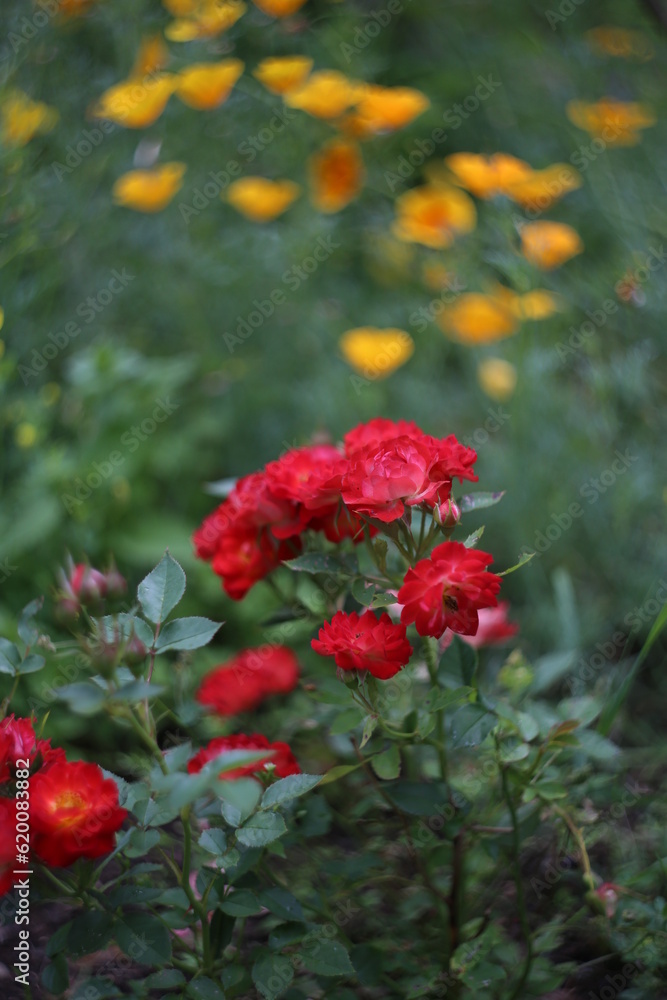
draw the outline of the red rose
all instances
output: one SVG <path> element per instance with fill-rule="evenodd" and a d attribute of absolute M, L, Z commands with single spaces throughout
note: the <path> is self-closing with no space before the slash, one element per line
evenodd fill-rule
<path fill-rule="evenodd" d="M 366 423 L 359 425 L 347 433 L 344 437 L 345 454 L 349 457 L 353 457 L 361 451 L 371 447 L 377 447 L 384 442 L 398 437 L 409 436 L 419 436 L 423 434 L 414 422 L 402 420 L 395 422 L 385 418 L 376 418 Z"/>
<path fill-rule="evenodd" d="M 14 870 L 20 867 L 16 862 L 17 851 L 16 820 L 16 810 L 17 804 L 15 799 L 0 798 L 0 896 L 9 892 L 20 876 L 14 874 Z"/>
<path fill-rule="evenodd" d="M 0 722 L 0 784 L 13 779 L 17 760 L 29 759 L 31 770 L 36 763 L 37 768 L 45 768 L 65 757 L 64 750 L 51 748 L 50 740 L 37 739 L 31 719 L 21 718 L 17 719 L 12 715 Z"/>
<path fill-rule="evenodd" d="M 59 867 L 65 867 L 82 857 L 94 859 L 112 851 L 115 846 L 115 834 L 121 826 L 127 814 L 126 810 L 119 807 L 117 786 L 113 780 L 105 778 L 100 767 L 94 763 L 58 761 L 46 770 L 41 770 L 30 779 L 30 803 L 31 845 L 34 852 L 45 863 Z"/>
<path fill-rule="evenodd" d="M 475 635 L 479 625 L 478 610 L 497 605 L 496 595 L 500 588 L 501 578 L 485 570 L 494 558 L 489 554 L 466 546 L 459 542 L 447 541 L 434 548 L 430 558 L 419 561 L 414 567 L 408 570 L 397 597 L 398 603 L 403 605 L 401 620 L 406 625 L 414 622 L 420 635 L 440 637 L 446 628 L 465 635 Z"/>
<path fill-rule="evenodd" d="M 264 645 L 256 648 L 243 650 L 231 660 L 213 670 L 204 677 L 196 696 L 199 702 L 220 715 L 229 716 L 253 709 L 266 698 L 274 694 L 289 693 L 298 683 L 299 670 L 297 660 L 292 650 L 282 646 Z"/>
<path fill-rule="evenodd" d="M 289 746 L 283 742 L 270 743 L 267 738 L 259 734 L 248 735 L 239 734 L 226 737 L 213 738 L 206 747 L 201 749 L 187 764 L 187 771 L 191 774 L 200 772 L 205 765 L 226 751 L 239 750 L 257 751 L 264 750 L 271 751 L 266 757 L 249 764 L 243 765 L 233 770 L 221 773 L 220 777 L 225 780 L 232 780 L 264 772 L 267 764 L 273 764 L 275 769 L 273 773 L 280 778 L 302 773 Z"/>
<path fill-rule="evenodd" d="M 370 609 L 362 614 L 337 612 L 330 622 L 325 622 L 319 633 L 319 637 L 311 642 L 312 648 L 321 655 L 334 657 L 337 666 L 345 670 L 366 670 L 379 679 L 392 678 L 409 660 L 413 650 L 407 639 L 405 625 L 393 623 L 388 613 L 382 613 L 379 619 Z"/>

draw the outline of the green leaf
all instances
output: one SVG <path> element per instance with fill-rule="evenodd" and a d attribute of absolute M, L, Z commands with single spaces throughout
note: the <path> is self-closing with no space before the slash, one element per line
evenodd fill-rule
<path fill-rule="evenodd" d="M 110 642 L 114 641 L 119 637 L 125 641 L 135 635 L 149 650 L 153 644 L 154 638 L 154 632 L 147 623 L 133 613 L 124 612 L 116 615 L 110 615 L 97 619 L 96 622 L 100 638 Z"/>
<path fill-rule="evenodd" d="M 144 965 L 165 965 L 171 960 L 171 947 L 168 929 L 155 917 L 143 911 L 124 914 L 115 924 L 114 935 L 120 949 L 137 963 Z"/>
<path fill-rule="evenodd" d="M 463 544 L 467 547 L 475 547 L 477 543 L 481 538 L 486 527 L 482 526 L 473 532 L 464 540 Z"/>
<path fill-rule="evenodd" d="M 197 978 L 192 980 L 188 985 L 186 991 L 186 995 L 194 1000 L 225 1000 L 225 995 L 222 989 L 218 986 L 209 978 L 205 976 L 197 976 Z"/>
<path fill-rule="evenodd" d="M 329 730 L 331 735 L 342 735 L 357 727 L 362 722 L 362 716 L 360 710 L 356 708 L 349 708 L 337 715 Z"/>
<path fill-rule="evenodd" d="M 476 696 L 475 689 L 469 686 L 463 686 L 448 690 L 435 687 L 428 694 L 424 702 L 424 707 L 431 712 L 436 712 L 442 709 L 446 709 L 458 704 L 471 702 Z"/>
<path fill-rule="evenodd" d="M 537 693 L 548 690 L 552 686 L 571 670 L 574 664 L 577 655 L 576 651 L 558 652 L 548 654 L 538 659 L 534 664 L 534 675 L 530 686 L 532 692 Z"/>
<path fill-rule="evenodd" d="M 384 791 L 400 810 L 412 815 L 434 815 L 440 808 L 444 808 L 449 802 L 448 792 L 445 784 L 441 782 L 426 783 L 417 781 L 399 780 L 393 784 L 384 786 Z"/>
<path fill-rule="evenodd" d="M 228 781 L 222 781 L 217 787 L 218 793 L 222 799 L 224 806 L 233 806 L 238 812 L 238 822 L 232 825 L 238 825 L 246 820 L 258 806 L 262 793 L 262 787 L 255 779 L 249 777 Z"/>
<path fill-rule="evenodd" d="M 452 746 L 455 748 L 479 746 L 497 723 L 497 717 L 477 703 L 465 705 L 456 711 L 451 719 L 451 730 Z"/>
<path fill-rule="evenodd" d="M 326 573 L 331 575 L 354 576 L 358 575 L 358 564 L 356 555 L 346 554 L 339 556 L 320 553 L 307 553 L 294 559 L 285 562 L 284 565 L 295 572 L 305 572 L 313 574 L 320 573 Z"/>
<path fill-rule="evenodd" d="M 142 982 L 144 987 L 151 990 L 156 989 L 164 989 L 182 985 L 185 981 L 185 977 L 181 971 L 174 969 L 163 969 L 146 977 Z"/>
<path fill-rule="evenodd" d="M 67 990 L 69 983 L 69 979 L 67 962 L 63 954 L 59 953 L 52 960 L 42 973 L 41 978 L 42 984 L 49 993 L 59 996 Z"/>
<path fill-rule="evenodd" d="M 110 700 L 117 702 L 129 701 L 134 703 L 149 698 L 157 697 L 166 690 L 164 686 L 154 684 L 141 680 L 135 680 L 123 685 L 110 696 Z"/>
<path fill-rule="evenodd" d="M 143 857 L 154 847 L 160 842 L 161 836 L 159 831 L 155 829 L 145 830 L 136 828 L 132 831 L 130 840 L 125 849 L 125 854 L 129 857 Z"/>
<path fill-rule="evenodd" d="M 256 915 L 261 912 L 262 907 L 254 894 L 250 891 L 246 889 L 237 889 L 227 895 L 224 901 L 219 905 L 219 909 L 223 912 L 234 917 L 244 917 Z"/>
<path fill-rule="evenodd" d="M 287 832 L 287 828 L 284 819 L 279 813 L 271 812 L 259 812 L 250 818 L 237 832 L 237 841 L 248 847 L 262 847 L 277 839 Z"/>
<path fill-rule="evenodd" d="M 168 650 L 190 650 L 202 647 L 209 643 L 215 634 L 221 627 L 222 623 L 216 623 L 204 617 L 189 617 L 172 620 L 164 626 L 155 642 L 155 649 L 159 652 L 164 652 Z"/>
<path fill-rule="evenodd" d="M 503 577 L 508 575 L 514 572 L 529 562 L 536 554 L 534 551 L 530 553 L 525 553 L 516 564 L 502 572 L 497 572 L 496 575 Z"/>
<path fill-rule="evenodd" d="M 284 956 L 267 953 L 255 962 L 251 972 L 253 982 L 262 996 L 267 1000 L 276 1000 L 284 993 L 291 983 L 294 977 L 294 968 L 292 962 Z"/>
<path fill-rule="evenodd" d="M 268 809 L 287 802 L 307 793 L 322 780 L 322 775 L 294 774 L 277 781 L 265 791 L 261 801 L 260 809 Z"/>
<path fill-rule="evenodd" d="M 446 687 L 459 687 L 464 686 L 473 687 L 478 665 L 478 655 L 476 650 L 465 642 L 458 636 L 454 636 L 450 645 L 445 652 L 438 669 L 438 680 Z"/>
<path fill-rule="evenodd" d="M 367 607 L 372 604 L 375 594 L 375 585 L 373 582 L 361 577 L 354 581 L 351 587 L 351 593 L 354 599 L 360 604 Z"/>
<path fill-rule="evenodd" d="M 337 765 L 330 769 L 321 779 L 320 784 L 324 785 L 332 783 L 349 774 L 357 770 L 363 766 L 360 762 L 355 764 L 347 765 Z"/>
<path fill-rule="evenodd" d="M 227 839 L 224 831 L 216 828 L 211 828 L 203 832 L 198 841 L 199 846 L 204 850 L 215 855 L 223 855 L 227 849 Z"/>
<path fill-rule="evenodd" d="M 400 772 L 401 761 L 398 746 L 394 744 L 385 751 L 376 756 L 371 759 L 371 766 L 378 777 L 384 780 L 398 779 Z"/>
<path fill-rule="evenodd" d="M 279 887 L 272 887 L 263 891 L 259 896 L 260 903 L 272 913 L 284 920 L 300 922 L 304 920 L 304 916 L 301 904 L 293 895 L 286 890 Z"/>
<path fill-rule="evenodd" d="M 559 783 L 554 781 L 544 781 L 526 790 L 527 793 L 532 791 L 544 799 L 548 801 L 566 798 L 568 793 L 566 787 Z M 524 797 L 528 800 L 528 794 Z"/>
<path fill-rule="evenodd" d="M 149 620 L 155 624 L 161 623 L 181 600 L 185 590 L 186 577 L 180 565 L 166 552 L 159 564 L 138 586 L 138 596 L 143 612 Z"/>
<path fill-rule="evenodd" d="M 67 940 L 67 954 L 71 957 L 76 957 L 102 950 L 108 943 L 111 938 L 113 923 L 113 917 L 110 913 L 93 910 L 75 917 L 71 924 Z"/>
<path fill-rule="evenodd" d="M 346 948 L 338 941 L 318 939 L 302 943 L 300 953 L 306 968 L 319 975 L 331 976 L 348 975 L 356 975 Z"/>
<path fill-rule="evenodd" d="M 397 603 L 397 598 L 395 594 L 383 592 L 379 592 L 375 594 L 370 606 L 373 609 L 383 608 Z"/>
<path fill-rule="evenodd" d="M 369 715 L 365 720 L 361 740 L 359 746 L 361 750 L 369 741 L 378 724 L 378 717 L 374 715 Z"/>
<path fill-rule="evenodd" d="M 43 668 L 45 664 L 45 660 L 43 656 L 35 654 L 30 654 L 22 662 L 16 673 L 22 675 L 37 672 Z"/>
<path fill-rule="evenodd" d="M 85 716 L 96 714 L 104 704 L 106 692 L 93 682 L 77 682 L 60 688 L 57 692 L 58 698 L 67 702 L 71 710 L 77 714 Z"/>
<path fill-rule="evenodd" d="M 459 504 L 462 514 L 476 510 L 488 508 L 498 503 L 505 494 L 506 491 L 498 492 L 483 492 L 465 495 L 460 500 Z"/>
<path fill-rule="evenodd" d="M 17 628 L 19 636 L 28 647 L 33 646 L 39 637 L 39 629 L 33 624 L 32 620 L 42 608 L 44 598 L 40 597 L 32 601 L 22 609 Z"/>
<path fill-rule="evenodd" d="M 16 676 L 16 668 L 20 665 L 22 657 L 20 652 L 16 646 L 8 640 L 0 637 L 0 673 L 10 674 L 12 676 Z"/>

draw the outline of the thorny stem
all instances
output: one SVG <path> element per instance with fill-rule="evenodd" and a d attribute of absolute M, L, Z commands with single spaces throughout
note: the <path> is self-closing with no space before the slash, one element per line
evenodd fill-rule
<path fill-rule="evenodd" d="M 531 968 L 533 951 L 532 938 L 527 913 L 520 863 L 520 839 L 518 819 L 513 799 L 509 787 L 506 766 L 501 766 L 502 791 L 509 810 L 512 822 L 513 844 L 513 859 L 515 871 L 515 881 L 520 922 L 523 936 L 526 944 L 526 954 L 523 968 L 518 982 L 509 1000 L 519 1000 L 523 995 L 523 988 Z"/>

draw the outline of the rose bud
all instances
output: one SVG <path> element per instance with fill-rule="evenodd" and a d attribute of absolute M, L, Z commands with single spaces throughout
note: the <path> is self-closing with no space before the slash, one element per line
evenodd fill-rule
<path fill-rule="evenodd" d="M 148 650 L 142 641 L 134 634 L 133 634 L 125 646 L 122 657 L 123 662 L 129 667 L 135 676 L 140 676 L 142 671 L 138 669 L 142 666 L 148 654 Z"/>
<path fill-rule="evenodd" d="M 112 600 L 119 600 L 125 593 L 127 589 L 127 584 L 125 578 L 120 574 L 114 564 L 106 573 L 106 596 Z"/>
<path fill-rule="evenodd" d="M 453 500 L 449 499 L 434 507 L 434 516 L 436 521 L 443 527 L 451 530 L 459 523 L 461 516 L 461 509 Z"/>

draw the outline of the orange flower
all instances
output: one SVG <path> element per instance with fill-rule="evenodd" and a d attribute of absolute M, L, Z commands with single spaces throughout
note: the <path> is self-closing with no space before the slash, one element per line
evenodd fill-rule
<path fill-rule="evenodd" d="M 327 119 L 339 117 L 344 111 L 358 100 L 360 92 L 360 85 L 350 80 L 340 72 L 333 70 L 321 70 L 312 74 L 304 84 L 286 94 L 285 102 L 288 106 L 305 111 L 315 117 Z"/>
<path fill-rule="evenodd" d="M 635 146 L 640 140 L 639 130 L 655 125 L 655 117 L 650 109 L 640 103 L 619 101 L 609 98 L 604 98 L 596 103 L 591 104 L 579 101 L 570 101 L 566 109 L 568 117 L 573 124 L 599 139 L 609 146 Z"/>
<path fill-rule="evenodd" d="M 360 138 L 366 138 L 380 133 L 393 132 L 410 124 L 413 120 L 430 106 L 430 101 L 424 94 L 417 90 L 405 87 L 384 87 L 377 85 L 368 85 L 363 88 L 355 111 L 344 121 L 343 128 L 350 134 Z"/>
<path fill-rule="evenodd" d="M 650 41 L 642 32 L 610 26 L 601 26 L 586 32 L 586 36 L 592 48 L 599 53 L 611 56 L 630 59 L 636 58 L 642 61 L 647 61 L 653 58 L 654 50 Z"/>
<path fill-rule="evenodd" d="M 248 8 L 241 0 L 201 0 L 195 5 L 189 5 L 191 12 L 169 24 L 165 30 L 165 35 L 169 40 L 177 42 L 186 42 L 198 39 L 214 37 L 232 27 Z"/>
<path fill-rule="evenodd" d="M 525 224 L 521 230 L 521 249 L 526 259 L 535 266 L 544 270 L 549 270 L 557 268 L 574 256 L 581 253 L 584 249 L 583 244 L 577 232 L 567 224 L 548 221 L 541 221 Z"/>
<path fill-rule="evenodd" d="M 457 189 L 438 186 L 427 185 L 407 191 L 396 200 L 397 217 L 393 226 L 394 235 L 407 242 L 416 242 L 432 248 L 449 247 L 458 235 L 472 230 L 476 223 L 476 213 L 474 205 L 467 195 Z"/>
<path fill-rule="evenodd" d="M 523 178 L 519 178 L 505 182 L 504 193 L 525 209 L 538 213 L 545 210 L 566 194 L 580 187 L 582 183 L 581 177 L 576 170 L 567 164 L 554 164 L 541 170 L 532 171 Z"/>
<path fill-rule="evenodd" d="M 524 320 L 539 320 L 548 318 L 562 309 L 561 300 L 551 292 L 541 289 L 536 289 L 527 293 L 517 296 L 512 308 L 518 318 Z"/>
<path fill-rule="evenodd" d="M 182 185 L 182 179 L 186 170 L 185 163 L 171 162 L 156 167 L 129 171 L 120 177 L 115 183 L 112 190 L 115 204 L 146 213 L 155 213 L 164 209 L 171 201 Z"/>
<path fill-rule="evenodd" d="M 94 0 L 59 0 L 58 12 L 68 17 L 77 17 L 86 13 L 88 9 L 93 4 Z"/>
<path fill-rule="evenodd" d="M 284 94 L 296 89 L 302 85 L 310 73 L 313 65 L 313 60 L 306 56 L 287 56 L 283 57 L 270 57 L 263 60 L 252 73 L 267 89 L 276 94 Z"/>
<path fill-rule="evenodd" d="M 529 164 L 510 155 L 502 153 L 496 153 L 490 156 L 461 152 L 447 157 L 444 162 L 454 175 L 455 183 L 464 187 L 478 198 L 487 199 L 506 193 L 507 185 L 530 176 L 534 173 Z"/>
<path fill-rule="evenodd" d="M 330 213 L 336 212 L 347 206 L 357 195 L 361 189 L 365 173 L 362 159 L 357 144 L 340 139 L 333 139 L 309 159 L 309 174 L 311 189 L 311 199 L 316 208 L 323 212 Z"/>
<path fill-rule="evenodd" d="M 191 65 L 180 72 L 177 78 L 176 92 L 179 98 L 189 106 L 199 110 L 208 110 L 216 108 L 225 102 L 229 96 L 234 85 L 243 72 L 244 64 L 241 60 L 232 58 L 215 63 L 200 63 Z"/>
<path fill-rule="evenodd" d="M 3 143 L 9 146 L 22 146 L 26 144 L 38 133 L 48 132 L 55 126 L 59 116 L 55 109 L 41 102 L 34 102 L 23 92 L 19 90 L 13 90 L 5 97 L 0 111 L 1 127 L 0 132 Z"/>
<path fill-rule="evenodd" d="M 477 370 L 478 383 L 489 398 L 503 403 L 513 395 L 517 381 L 517 372 L 515 367 L 505 360 L 494 357 L 483 359 L 478 365 Z"/>
<path fill-rule="evenodd" d="M 456 301 L 439 315 L 438 323 L 446 334 L 462 343 L 469 345 L 485 344 L 504 339 L 514 334 L 518 327 L 517 317 L 512 306 L 516 295 L 508 289 L 501 289 L 492 294 L 468 293 L 459 296 Z"/>
<path fill-rule="evenodd" d="M 227 200 L 235 209 L 252 221 L 261 223 L 270 221 L 285 212 L 301 192 L 298 185 L 288 180 L 273 181 L 262 177 L 253 176 L 239 179 L 231 184 L 227 192 Z"/>
<path fill-rule="evenodd" d="M 143 128 L 153 124 L 163 112 L 170 97 L 176 87 L 176 78 L 170 74 L 163 74 L 154 78 L 141 81 L 129 80 L 115 85 L 102 94 L 92 111 L 93 117 L 110 120 L 126 128 Z"/>
<path fill-rule="evenodd" d="M 340 337 L 339 345 L 346 360 L 355 370 L 368 379 L 384 379 L 409 360 L 414 351 L 414 343 L 408 332 L 395 328 L 380 329 L 373 327 L 363 327 L 349 330 Z"/>
<path fill-rule="evenodd" d="M 256 6 L 267 15 L 276 18 L 281 18 L 289 16 L 297 11 L 305 4 L 306 0 L 253 0 Z"/>
<path fill-rule="evenodd" d="M 169 51 L 164 42 L 162 35 L 158 34 L 146 37 L 142 41 L 133 66 L 129 79 L 135 79 L 154 74 L 165 67 L 169 61 Z"/>

